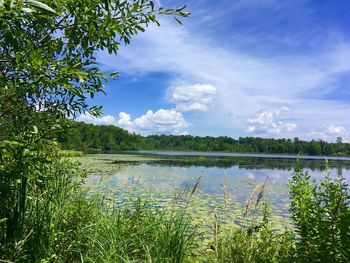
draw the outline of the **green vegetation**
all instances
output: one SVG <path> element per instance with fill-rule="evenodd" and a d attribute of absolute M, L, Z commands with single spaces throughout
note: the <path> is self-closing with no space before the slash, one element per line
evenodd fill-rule
<path fill-rule="evenodd" d="M 80 122 L 73 122 L 68 133 L 63 133 L 59 134 L 58 139 L 62 146 L 66 149 L 83 151 L 92 153 L 111 152 L 121 150 L 159 150 L 182 151 L 202 151 L 252 153 L 291 154 L 318 155 L 350 155 L 350 144 L 344 143 L 338 138 L 336 143 L 330 143 L 322 140 L 318 141 L 313 140 L 309 142 L 300 140 L 298 138 L 290 139 L 270 139 L 250 137 L 235 139 L 228 137 L 202 137 L 187 135 L 182 135 L 178 136 L 172 135 L 154 135 L 145 137 L 140 135 L 135 134 L 114 126 L 97 126 Z"/>
<path fill-rule="evenodd" d="M 40 188 L 32 185 L 28 189 L 25 209 L 22 213 L 20 225 L 16 226 L 10 225 L 8 217 L 1 220 L 0 237 L 0 259 L 16 262 L 123 262 L 133 261 L 181 262 L 187 255 L 194 242 L 194 228 L 190 224 L 189 218 L 180 211 L 168 213 L 164 211 L 153 209 L 146 203 L 139 201 L 134 202 L 123 208 L 117 208 L 103 196 L 89 195 L 80 185 L 81 176 L 80 167 L 67 161 L 51 162 L 49 171 L 45 171 L 50 180 L 45 181 L 47 185 Z M 12 232 L 9 228 L 15 229 L 13 237 L 8 235 Z"/>
<path fill-rule="evenodd" d="M 349 262 L 349 192 L 341 174 L 334 180 L 328 176 L 320 183 L 313 182 L 305 173 L 297 169 L 291 182 L 292 218 L 296 228 L 278 234 L 270 229 L 268 205 L 263 202 L 265 184 L 256 186 L 247 202 L 244 214 L 245 221 L 241 228 L 233 224 L 221 226 L 217 219 L 220 215 L 214 213 L 213 225 L 208 231 L 213 234 L 207 247 L 200 244 L 208 233 L 200 231 L 188 212 L 191 207 L 191 199 L 196 193 L 200 180 L 195 183 L 194 187 L 175 197 L 174 203 L 181 199 L 185 201 L 178 205 L 165 209 L 143 200 L 132 200 L 121 206 L 117 206 L 118 197 L 94 194 L 84 187 L 86 174 L 80 166 L 62 157 L 81 154 L 76 152 L 62 152 L 55 138 L 66 129 L 67 118 L 87 111 L 96 116 L 101 108 L 87 105 L 87 96 L 92 98 L 103 91 L 103 83 L 117 74 L 100 70 L 95 57 L 96 50 L 105 50 L 115 54 L 122 43 L 128 44 L 132 36 L 143 31 L 151 23 L 157 23 L 156 15 L 165 15 L 186 17 L 185 9 L 155 9 L 153 1 L 143 0 L 128 1 L 110 0 L 68 0 L 40 1 L 2 0 L 0 4 L 0 159 L 0 261 L 7 262 L 200 262 L 321 262 Z M 107 133 L 105 146 L 115 141 Z M 124 137 L 114 145 L 130 144 Z M 95 145 L 88 145 L 86 149 L 93 149 Z M 153 137 L 156 142 L 163 137 Z M 85 137 L 81 142 L 87 142 L 89 138 Z M 81 149 L 72 146 L 73 151 Z M 336 152 L 344 151 L 340 147 Z M 338 144 L 344 146 L 340 139 Z"/>
<path fill-rule="evenodd" d="M 316 183 L 314 179 L 297 167 L 293 177 L 290 183 L 291 209 L 292 218 L 295 224 L 296 232 L 300 238 L 296 243 L 296 249 L 299 260 L 308 261 L 317 260 L 320 262 L 347 262 L 350 258 L 350 198 L 348 185 L 344 181 L 344 177 L 340 175 L 335 179 L 331 179 L 328 170 L 322 182 Z"/>
<path fill-rule="evenodd" d="M 50 164 L 50 172 L 46 171 L 50 179 L 50 190 L 44 193 L 38 188 L 29 188 L 26 210 L 22 218 L 22 227 L 16 231 L 15 239 L 9 239 L 7 235 L 6 218 L 1 221 L 1 245 L 0 249 L 1 259 L 13 262 L 186 262 L 348 262 L 350 247 L 350 221 L 349 190 L 341 174 L 336 178 L 330 178 L 327 171 L 323 180 L 319 182 L 314 181 L 308 174 L 297 168 L 290 182 L 292 204 L 290 212 L 295 227 L 276 232 L 273 228 L 268 202 L 264 201 L 265 184 L 257 185 L 245 204 L 241 226 L 232 223 L 222 224 L 219 219 L 224 211 L 212 211 L 212 224 L 207 228 L 201 228 L 190 212 L 193 206 L 192 199 L 197 193 L 200 179 L 192 188 L 188 188 L 173 199 L 173 205 L 163 209 L 154 203 L 132 198 L 121 206 L 117 205 L 118 197 L 106 195 L 92 194 L 85 189 L 81 183 L 85 176 L 79 165 L 66 161 L 55 161 Z M 220 205 L 225 206 L 225 201 Z"/>
<path fill-rule="evenodd" d="M 178 22 L 178 17 L 188 16 L 183 7 L 176 9 L 155 8 L 153 1 L 138 0 L 132 1 L 106 0 L 40 0 L 1 0 L 0 6 L 0 169 L 0 257 L 18 262 L 26 262 L 55 261 L 55 255 L 59 257 L 58 261 L 74 261 L 81 258 L 76 244 L 85 242 L 83 233 L 90 226 L 90 210 L 98 207 L 89 205 L 89 199 L 70 198 L 69 192 L 75 191 L 79 177 L 75 176 L 78 168 L 73 168 L 71 164 L 61 159 L 57 143 L 53 140 L 58 132 L 64 131 L 66 127 L 66 119 L 87 111 L 94 115 L 98 115 L 101 107 L 88 105 L 87 98 L 92 98 L 99 93 L 104 93 L 103 86 L 105 82 L 116 77 L 117 73 L 105 72 L 98 67 L 95 54 L 99 50 L 105 50 L 112 54 L 116 54 L 121 44 L 129 44 L 132 36 L 144 31 L 149 24 L 158 24 L 157 15 L 174 16 Z M 70 207 L 69 200 L 75 205 L 73 210 L 65 211 L 66 207 Z M 69 222 L 69 228 L 64 225 Z M 78 213 L 87 208 L 83 213 Z"/>
<path fill-rule="evenodd" d="M 224 228 L 220 231 L 220 235 L 218 239 L 218 245 L 217 254 L 213 262 L 241 262 L 245 263 L 254 262 L 297 262 L 296 257 L 296 252 L 294 248 L 294 243 L 295 237 L 293 233 L 288 231 L 281 233 L 277 233 L 271 230 L 270 225 L 264 225 L 258 226 L 259 230 L 254 231 L 233 227 L 228 229 Z"/>
<path fill-rule="evenodd" d="M 82 151 L 66 150 L 61 150 L 60 152 L 59 150 L 59 155 L 62 157 L 80 157 L 84 156 L 84 153 Z"/>

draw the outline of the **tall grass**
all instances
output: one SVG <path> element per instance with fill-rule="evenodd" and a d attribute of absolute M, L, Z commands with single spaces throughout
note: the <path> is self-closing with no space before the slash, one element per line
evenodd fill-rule
<path fill-rule="evenodd" d="M 188 219 L 180 212 L 172 213 L 168 216 L 163 210 L 153 210 L 145 203 L 138 201 L 133 208 L 125 208 L 109 213 L 103 215 L 95 232 L 89 236 L 90 241 L 88 251 L 85 257 L 88 261 L 95 262 L 182 262 L 189 255 L 189 251 L 193 248 L 194 242 L 195 232 Z"/>
<path fill-rule="evenodd" d="M 85 154 L 81 151 L 67 150 L 60 150 L 59 153 L 60 156 L 63 157 L 83 157 L 84 155 Z"/>
<path fill-rule="evenodd" d="M 40 187 L 35 183 L 28 186 L 26 209 L 23 219 L 23 224 L 20 230 L 22 234 L 16 239 L 2 239 L 0 250 L 0 261 L 17 262 L 183 262 L 189 257 L 191 252 L 196 246 L 196 227 L 191 224 L 191 218 L 186 213 L 186 208 L 168 211 L 160 208 L 156 208 L 150 203 L 140 199 L 118 208 L 113 205 L 114 200 L 108 201 L 105 196 L 96 195 L 89 193 L 81 187 L 80 180 L 82 176 L 78 166 L 66 160 L 50 164 L 50 180 L 46 180 L 44 184 L 51 184 Z M 6 231 L 5 227 L 1 226 L 1 231 Z M 196 186 L 190 193 L 194 194 Z"/>
<path fill-rule="evenodd" d="M 188 187 L 174 198 L 174 205 L 167 208 L 159 208 L 146 200 L 134 199 L 120 207 L 115 206 L 115 196 L 110 199 L 105 196 L 87 192 L 80 184 L 84 175 L 78 166 L 67 160 L 59 160 L 52 162 L 45 168 L 47 173 L 42 185 L 37 181 L 28 181 L 26 209 L 23 215 L 21 227 L 17 232 L 16 238 L 6 239 L 5 220 L 0 221 L 1 231 L 0 262 L 170 262 L 244 262 L 349 262 L 349 239 L 350 235 L 349 190 L 341 174 L 335 180 L 326 172 L 324 180 L 316 183 L 308 174 L 297 168 L 290 183 L 291 195 L 291 214 L 295 227 L 284 231 L 275 231 L 272 224 L 269 204 L 265 198 L 267 181 L 253 187 L 242 213 L 240 225 L 220 223 L 220 214 L 214 209 L 212 214 L 213 222 L 211 229 L 205 229 L 209 233 L 200 233 L 188 212 L 193 205 L 190 200 L 200 188 L 201 178 L 197 180 L 192 188 Z M 227 208 L 230 195 L 226 181 L 222 185 L 223 195 L 223 207 Z M 212 234 L 207 246 L 202 246 L 203 235 Z M 229 209 L 223 209 L 220 213 L 229 213 Z"/>

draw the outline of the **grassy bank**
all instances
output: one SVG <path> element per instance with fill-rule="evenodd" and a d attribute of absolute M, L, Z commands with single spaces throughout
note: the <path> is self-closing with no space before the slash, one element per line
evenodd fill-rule
<path fill-rule="evenodd" d="M 6 217 L 1 218 L 1 238 L 0 259 L 6 262 L 347 262 L 350 258 L 350 231 L 349 190 L 341 175 L 334 180 L 326 173 L 323 182 L 316 183 L 308 174 L 297 168 L 290 183 L 291 207 L 291 215 L 295 228 L 277 232 L 273 230 L 268 202 L 264 199 L 264 185 L 257 186 L 251 194 L 242 213 L 244 220 L 240 227 L 235 224 L 220 224 L 220 215 L 213 210 L 211 227 L 204 229 L 190 215 L 191 206 L 195 205 L 191 201 L 201 183 L 199 179 L 192 188 L 188 188 L 174 197 L 173 204 L 164 208 L 144 199 L 131 199 L 122 206 L 116 205 L 119 196 L 94 194 L 86 190 L 82 185 L 85 175 L 79 165 L 58 158 L 50 164 L 44 186 L 33 182 L 29 184 L 27 190 L 26 208 L 13 234 L 9 235 L 11 225 Z"/>

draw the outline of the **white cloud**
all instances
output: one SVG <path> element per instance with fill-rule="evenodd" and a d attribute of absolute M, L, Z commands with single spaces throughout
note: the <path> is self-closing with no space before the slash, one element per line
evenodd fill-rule
<path fill-rule="evenodd" d="M 273 134 L 277 134 L 286 133 L 294 131 L 297 127 L 297 124 L 293 123 L 290 123 L 278 122 L 276 123 L 272 123 L 270 128 L 267 131 L 267 133 Z"/>
<path fill-rule="evenodd" d="M 96 117 L 90 114 L 91 113 L 86 113 L 82 115 L 80 115 L 77 119 L 77 121 L 81 121 L 83 122 L 92 124 L 97 125 L 116 125 L 117 123 L 116 119 L 111 115 L 107 115 L 99 117 Z"/>
<path fill-rule="evenodd" d="M 124 112 L 120 112 L 119 115 L 119 120 L 117 121 L 117 125 L 126 129 L 130 131 L 134 130 L 133 129 L 133 122 L 131 120 L 131 115 Z"/>
<path fill-rule="evenodd" d="M 176 104 L 176 110 L 183 112 L 188 111 L 204 111 L 202 112 L 208 111 L 209 106 L 213 104 L 213 96 L 217 94 L 217 89 L 213 86 L 209 84 L 196 84 L 194 85 L 187 85 L 179 86 L 170 89 L 171 91 L 171 96 L 170 101 Z"/>
<path fill-rule="evenodd" d="M 293 55 L 282 52 L 256 53 L 254 48 L 243 48 L 245 44 L 244 40 L 237 35 L 233 41 L 222 43 L 209 37 L 199 29 L 195 32 L 190 26 L 181 27 L 168 21 L 161 20 L 161 27 L 151 27 L 144 33 L 136 37 L 131 45 L 122 49 L 117 58 L 109 56 L 105 51 L 98 54 L 98 61 L 108 69 L 119 69 L 121 73 L 132 77 L 155 72 L 164 72 L 171 73 L 173 87 L 183 83 L 209 83 L 218 89 L 215 98 L 215 105 L 211 108 L 197 100 L 176 104 L 176 111 L 196 110 L 208 111 L 201 116 L 201 123 L 209 123 L 213 126 L 225 129 L 227 134 L 241 136 L 245 128 L 244 121 L 237 117 L 227 118 L 227 112 L 234 112 L 235 116 L 246 115 L 251 115 L 261 109 L 268 109 L 276 107 L 276 103 L 290 105 L 294 109 L 290 116 L 295 118 L 300 132 L 299 136 L 303 138 L 309 130 L 335 119 L 342 122 L 347 120 L 350 113 L 350 106 L 346 103 L 324 99 L 337 87 L 336 82 L 342 75 L 350 70 L 350 60 L 346 59 L 350 57 L 350 44 L 344 41 L 341 36 L 335 36 L 330 43 L 325 44 L 318 50 L 311 52 L 297 52 Z M 281 133 L 285 131 L 290 131 L 296 128 L 296 123 L 280 123 L 274 119 L 270 129 L 264 129 L 273 133 Z M 255 132 L 261 127 L 257 125 L 251 125 L 246 131 Z M 286 42 L 286 47 L 293 47 L 293 42 L 302 40 L 291 37 L 290 46 Z M 191 121 L 198 126 L 198 120 Z M 267 114 L 264 118 L 271 118 Z M 197 135 L 202 132 L 197 130 Z M 144 52 L 148 50 L 153 52 Z"/>
<path fill-rule="evenodd" d="M 81 115 L 77 118 L 77 121 L 81 121 L 92 124 L 97 125 L 112 125 L 120 127 L 129 130 L 127 131 L 135 132 L 143 134 L 187 134 L 186 129 L 188 125 L 181 113 L 173 109 L 168 110 L 160 109 L 154 113 L 152 110 L 147 111 L 147 113 L 135 119 L 132 119 L 130 114 L 124 112 L 120 112 L 118 120 L 111 115 L 107 115 L 99 117 L 95 117 L 88 113 Z"/>
<path fill-rule="evenodd" d="M 350 141 L 350 131 L 348 130 L 344 127 L 340 125 L 336 125 L 332 124 L 330 125 L 321 127 L 320 129 L 313 129 L 306 135 L 311 139 L 320 139 L 328 141 L 335 141 L 336 137 L 341 137 L 345 140 L 343 141 L 346 142 Z"/>
<path fill-rule="evenodd" d="M 326 128 L 325 134 L 326 133 L 328 135 L 342 135 L 348 132 L 346 130 L 343 126 L 335 125 L 331 125 L 327 127 Z"/>
<path fill-rule="evenodd" d="M 144 115 L 138 118 L 133 121 L 133 126 L 136 130 L 148 133 L 153 133 L 180 134 L 184 133 L 188 125 L 183 117 L 181 113 L 173 109 L 169 110 L 161 109 L 155 112 L 150 110 Z"/>
<path fill-rule="evenodd" d="M 294 131 L 298 126 L 294 123 L 285 122 L 276 120 L 281 114 L 285 113 L 290 111 L 289 107 L 283 106 L 277 110 L 271 111 L 273 110 L 263 110 L 248 118 L 247 122 L 249 126 L 247 127 L 246 131 L 250 133 L 265 134 L 275 134 L 288 133 Z"/>

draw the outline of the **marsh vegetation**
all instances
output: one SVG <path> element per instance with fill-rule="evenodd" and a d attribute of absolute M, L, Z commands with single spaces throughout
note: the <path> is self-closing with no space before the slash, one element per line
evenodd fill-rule
<path fill-rule="evenodd" d="M 79 141 L 84 147 L 72 147 L 70 139 L 83 138 L 67 133 L 75 124 L 71 121 L 80 114 L 89 113 L 93 116 L 99 116 L 102 107 L 90 105 L 89 100 L 103 92 L 106 81 L 117 77 L 117 72 L 104 72 L 96 58 L 96 52 L 103 50 L 116 55 L 121 44 L 129 44 L 133 36 L 144 31 L 151 24 L 158 24 L 158 15 L 174 17 L 176 21 L 189 15 L 183 7 L 166 9 L 146 0 L 123 1 L 115 0 L 56 0 L 26 1 L 0 0 L 0 224 L 0 262 L 219 262 L 350 262 L 350 202 L 347 172 L 347 161 L 334 161 L 324 164 L 309 162 L 296 165 L 288 160 L 247 159 L 243 158 L 234 159 L 199 157 L 194 158 L 154 157 L 143 155 L 97 155 L 85 156 L 85 149 L 101 151 L 91 148 L 91 140 L 95 138 L 97 147 L 124 149 L 135 149 L 128 139 L 139 137 L 118 129 L 125 138 L 95 137 L 86 137 Z M 204 139 L 207 143 L 201 146 L 199 138 L 181 137 L 186 143 L 182 144 L 178 137 L 153 136 L 148 138 L 154 148 L 188 147 L 193 149 L 228 149 L 231 139 L 225 137 Z M 246 143 L 234 142 L 231 149 L 242 146 L 244 151 L 253 151 L 268 144 L 268 151 L 286 152 L 280 145 L 299 146 L 289 150 L 299 154 L 299 148 L 304 142 L 285 140 L 277 141 L 246 138 Z M 336 145 L 313 141 L 309 143 L 311 153 L 347 154 L 350 146 L 339 141 Z"/>
<path fill-rule="evenodd" d="M 349 259 L 349 189 L 342 173 L 348 170 L 347 162 L 327 164 L 323 162 L 309 166 L 311 162 L 305 162 L 303 171 L 300 162 L 294 170 L 288 165 L 296 162 L 291 160 L 280 160 L 286 164 L 283 170 L 280 166 L 272 169 L 274 160 L 261 162 L 252 159 L 249 167 L 249 159 L 224 159 L 225 166 L 220 166 L 221 159 L 212 159 L 213 165 L 203 167 L 201 157 L 184 157 L 167 162 L 168 157 L 133 155 L 92 155 L 61 160 L 50 163 L 50 191 L 43 191 L 40 187 L 32 188 L 27 192 L 28 200 L 14 238 L 9 239 L 6 219 L 2 221 L 2 239 L 1 254 L 4 259 L 17 262 L 213 262 L 345 262 Z"/>

